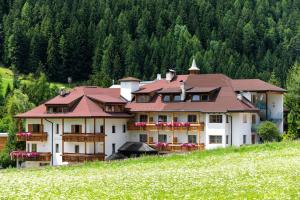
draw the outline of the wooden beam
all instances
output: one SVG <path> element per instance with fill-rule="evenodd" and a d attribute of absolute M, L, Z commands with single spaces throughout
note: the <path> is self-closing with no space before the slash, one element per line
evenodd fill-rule
<path fill-rule="evenodd" d="M 86 122 L 86 118 L 84 118 L 85 128 L 85 133 L 83 134 L 87 134 Z M 85 155 L 86 153 L 86 140 L 85 142 Z"/>
<path fill-rule="evenodd" d="M 43 124 L 43 118 L 41 118 L 41 124 L 40 129 L 40 133 L 43 137 L 44 132 L 43 129 L 44 131 Z M 42 136 L 42 140 L 43 142 L 43 138 Z M 52 132 L 52 134 L 53 134 L 53 133 Z"/>
<path fill-rule="evenodd" d="M 198 146 L 199 151 L 200 149 L 200 129 L 201 131 L 200 122 L 200 112 L 198 115 L 198 121 L 197 119 L 198 123 L 199 126 L 197 128 L 198 133 L 197 138 L 198 142 L 197 140 Z"/>

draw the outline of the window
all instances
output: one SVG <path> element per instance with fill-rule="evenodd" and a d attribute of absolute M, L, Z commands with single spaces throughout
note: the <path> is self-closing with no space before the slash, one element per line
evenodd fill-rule
<path fill-rule="evenodd" d="M 106 112 L 114 112 L 114 106 L 110 105 L 106 105 L 105 108 Z"/>
<path fill-rule="evenodd" d="M 222 144 L 222 136 L 220 135 L 210 135 L 209 138 L 209 144 Z"/>
<path fill-rule="evenodd" d="M 229 137 L 230 136 L 226 135 L 226 144 L 230 143 L 229 142 Z"/>
<path fill-rule="evenodd" d="M 192 95 L 192 101 L 200 101 L 200 95 Z"/>
<path fill-rule="evenodd" d="M 139 137 L 139 141 L 145 143 L 147 142 L 147 134 L 140 134 Z"/>
<path fill-rule="evenodd" d="M 256 115 L 254 113 L 252 116 L 252 124 L 256 124 Z"/>
<path fill-rule="evenodd" d="M 146 103 L 150 101 L 150 97 L 147 95 L 137 95 L 137 102 L 140 103 Z"/>
<path fill-rule="evenodd" d="M 140 115 L 140 122 L 147 122 L 148 120 L 148 116 L 146 115 Z"/>
<path fill-rule="evenodd" d="M 158 135 L 158 142 L 167 142 L 167 135 Z"/>
<path fill-rule="evenodd" d="M 79 153 L 80 152 L 79 145 L 75 145 L 75 153 Z"/>
<path fill-rule="evenodd" d="M 100 133 L 104 133 L 104 126 L 102 124 L 100 127 Z"/>
<path fill-rule="evenodd" d="M 188 122 L 192 122 L 193 123 L 197 122 L 197 116 L 195 115 L 188 115 Z"/>
<path fill-rule="evenodd" d="M 59 145 L 60 144 L 56 144 L 56 153 L 59 153 L 60 152 Z"/>
<path fill-rule="evenodd" d="M 178 117 L 173 117 L 173 122 L 178 122 Z"/>
<path fill-rule="evenodd" d="M 170 102 L 171 98 L 170 99 L 170 95 L 164 95 L 163 97 L 163 101 L 166 102 Z"/>
<path fill-rule="evenodd" d="M 226 115 L 226 123 L 229 123 L 229 115 Z"/>
<path fill-rule="evenodd" d="M 82 133 L 82 126 L 80 125 L 73 125 L 71 126 L 72 132 L 73 133 L 78 134 Z"/>
<path fill-rule="evenodd" d="M 114 142 L 112 145 L 112 153 L 115 153 L 116 151 L 116 146 Z"/>
<path fill-rule="evenodd" d="M 222 115 L 210 115 L 209 118 L 209 123 L 222 123 Z"/>
<path fill-rule="evenodd" d="M 209 102 L 209 95 L 201 95 L 201 101 L 207 102 L 208 100 Z"/>
<path fill-rule="evenodd" d="M 115 133 L 116 132 L 116 128 L 114 124 L 112 127 L 112 133 Z"/>
<path fill-rule="evenodd" d="M 56 134 L 59 134 L 59 124 L 56 124 Z"/>
<path fill-rule="evenodd" d="M 165 115 L 159 115 L 158 117 L 158 121 L 161 122 L 167 122 L 167 116 Z"/>
<path fill-rule="evenodd" d="M 27 150 L 29 153 L 30 149 L 30 144 L 28 142 L 27 146 Z"/>
<path fill-rule="evenodd" d="M 243 123 L 247 123 L 247 114 L 243 114 Z"/>
<path fill-rule="evenodd" d="M 188 135 L 188 143 L 197 143 L 197 136 L 195 135 Z"/>
<path fill-rule="evenodd" d="M 65 113 L 69 111 L 69 108 L 65 106 L 57 106 L 53 107 L 55 106 L 49 106 L 51 107 L 47 107 L 48 114 L 49 113 Z"/>
<path fill-rule="evenodd" d="M 175 95 L 173 99 L 174 102 L 178 102 L 181 101 L 181 95 Z"/>
<path fill-rule="evenodd" d="M 31 152 L 37 152 L 37 144 L 32 144 L 31 148 Z"/>
<path fill-rule="evenodd" d="M 126 133 L 126 126 L 127 125 L 123 124 L 123 133 Z"/>
<path fill-rule="evenodd" d="M 246 135 L 243 135 L 243 144 L 246 144 L 246 139 L 247 139 Z"/>
<path fill-rule="evenodd" d="M 40 132 L 41 125 L 39 124 L 28 124 L 28 130 L 29 132 L 38 133 Z"/>
<path fill-rule="evenodd" d="M 149 117 L 149 122 L 153 122 L 153 120 L 154 122 L 153 117 Z"/>

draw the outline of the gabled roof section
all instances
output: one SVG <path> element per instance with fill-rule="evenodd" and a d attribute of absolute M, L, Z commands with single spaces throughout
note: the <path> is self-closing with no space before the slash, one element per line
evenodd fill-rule
<path fill-rule="evenodd" d="M 29 111 L 18 115 L 16 117 L 34 118 L 35 117 L 96 117 L 132 117 L 127 113 L 109 113 L 105 112 L 101 106 L 96 101 L 108 103 L 126 103 L 126 101 L 120 97 L 120 89 L 111 88 L 87 87 L 81 86 L 83 87 L 77 87 L 70 91 L 70 94 L 66 96 L 58 96 L 45 103 L 40 105 Z M 74 105 L 74 109 L 69 112 L 65 113 L 47 113 L 47 105 L 61 105 L 68 104 L 75 101 L 79 101 Z"/>
<path fill-rule="evenodd" d="M 286 92 L 286 90 L 284 89 L 273 85 L 258 79 L 238 79 L 236 80 L 232 80 L 232 84 L 235 91 L 254 91 L 252 92 L 258 91 L 256 92 L 262 91 L 260 92 L 265 91 L 282 92 Z"/>

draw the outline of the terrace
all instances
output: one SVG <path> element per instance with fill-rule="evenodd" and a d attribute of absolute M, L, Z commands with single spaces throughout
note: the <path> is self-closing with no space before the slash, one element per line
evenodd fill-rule
<path fill-rule="evenodd" d="M 17 141 L 39 141 L 43 142 L 47 141 L 48 133 L 46 132 L 20 132 L 16 134 L 17 138 Z"/>
<path fill-rule="evenodd" d="M 105 134 L 101 133 L 68 133 L 65 132 L 62 136 L 63 140 L 66 142 L 104 142 L 105 138 Z"/>
<path fill-rule="evenodd" d="M 156 131 L 160 130 L 169 131 L 204 131 L 204 122 L 195 123 L 183 122 L 161 122 L 155 123 L 137 122 L 129 122 L 127 126 L 129 131 Z"/>

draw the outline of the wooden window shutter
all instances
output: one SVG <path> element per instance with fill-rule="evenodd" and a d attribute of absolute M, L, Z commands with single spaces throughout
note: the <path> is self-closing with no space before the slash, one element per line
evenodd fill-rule
<path fill-rule="evenodd" d="M 33 124 L 28 124 L 28 132 L 33 132 Z"/>
<path fill-rule="evenodd" d="M 153 143 L 153 137 L 149 137 L 149 143 Z"/>
<path fill-rule="evenodd" d="M 174 137 L 174 139 L 173 143 L 176 144 L 178 143 L 178 138 L 176 137 Z"/>
<path fill-rule="evenodd" d="M 71 132 L 74 133 L 75 133 L 75 125 L 71 125 Z"/>

